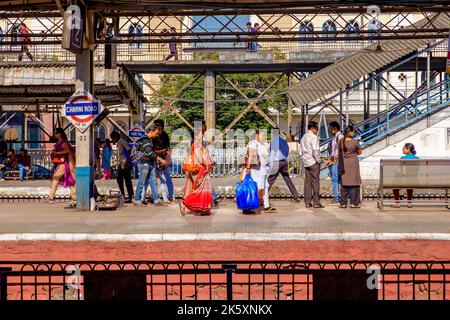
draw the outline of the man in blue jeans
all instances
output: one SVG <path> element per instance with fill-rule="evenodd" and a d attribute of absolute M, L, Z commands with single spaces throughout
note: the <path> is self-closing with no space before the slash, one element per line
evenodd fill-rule
<path fill-rule="evenodd" d="M 157 146 L 157 153 L 166 160 L 166 164 L 163 166 L 157 166 L 157 178 L 159 178 L 161 183 L 161 189 L 164 201 L 173 202 L 174 200 L 174 189 L 173 182 L 171 176 L 171 156 L 170 139 L 169 135 L 165 132 L 164 127 L 164 121 L 161 119 L 155 119 L 154 124 L 162 128 L 162 132 L 158 137 L 155 142 Z"/>
<path fill-rule="evenodd" d="M 138 162 L 139 179 L 136 188 L 134 205 L 138 206 L 142 206 L 146 205 L 145 198 L 149 183 L 152 191 L 152 198 L 155 205 L 159 206 L 163 205 L 159 197 L 156 181 L 156 160 L 165 166 L 165 160 L 156 153 L 155 154 L 154 148 L 153 139 L 158 137 L 162 131 L 161 127 L 153 124 L 150 128 L 146 136 L 137 141 L 139 148 L 139 152 L 140 158 Z"/>
<path fill-rule="evenodd" d="M 332 204 L 340 205 L 340 181 L 338 165 L 339 157 L 339 142 L 344 136 L 340 130 L 340 125 L 337 121 L 332 121 L 329 125 L 333 138 L 331 142 L 331 153 L 330 158 L 325 165 L 326 167 L 332 164 L 332 173 L 331 177 L 333 194 L 333 200 Z"/>

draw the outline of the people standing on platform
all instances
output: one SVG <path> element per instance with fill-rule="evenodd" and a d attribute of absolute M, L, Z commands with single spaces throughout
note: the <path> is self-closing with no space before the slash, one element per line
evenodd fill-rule
<path fill-rule="evenodd" d="M 134 204 L 137 206 L 143 206 L 147 205 L 145 198 L 148 187 L 150 183 L 152 194 L 152 199 L 155 206 L 162 206 L 163 204 L 159 198 L 156 182 L 156 162 L 163 164 L 165 164 L 165 160 L 154 152 L 155 145 L 154 147 L 153 139 L 159 136 L 162 131 L 162 127 L 152 124 L 149 129 L 146 135 L 136 142 L 138 151 L 140 155 L 140 159 L 135 159 L 138 163 L 139 180 L 136 187 Z"/>
<path fill-rule="evenodd" d="M 358 140 L 354 139 L 355 132 L 353 125 L 348 125 L 344 131 L 344 138 L 340 140 L 339 148 L 340 160 L 339 170 L 341 177 L 342 187 L 341 208 L 347 208 L 348 199 L 350 198 L 350 208 L 360 208 L 360 186 L 362 182 L 360 174 L 360 167 L 358 157 L 362 152 L 362 150 Z"/>
<path fill-rule="evenodd" d="M 117 171 L 117 182 L 119 189 L 121 193 L 125 199 L 125 203 L 131 203 L 134 196 L 134 194 L 131 176 L 131 166 L 130 159 L 131 149 L 127 142 L 123 139 L 121 137 L 120 133 L 116 131 L 113 131 L 110 136 L 112 142 L 116 145 L 117 151 L 118 162 Z M 124 180 L 128 194 L 128 198 L 125 198 Z"/>
<path fill-rule="evenodd" d="M 402 151 L 404 155 L 400 159 L 404 160 L 405 159 L 416 160 L 420 158 L 416 155 L 416 153 L 415 146 L 411 143 L 406 143 L 403 148 Z M 400 206 L 399 202 L 400 200 L 400 189 L 393 189 L 394 197 L 394 198 L 397 203 L 392 206 L 392 207 L 399 208 Z M 408 202 L 407 207 L 410 208 L 412 207 L 413 189 L 407 189 L 407 200 Z"/>
<path fill-rule="evenodd" d="M 161 184 L 161 189 L 164 202 L 165 201 L 172 203 L 174 202 L 174 188 L 172 179 L 171 174 L 172 161 L 171 154 L 172 154 L 170 146 L 170 138 L 166 131 L 164 130 L 165 126 L 163 119 L 155 119 L 154 123 L 162 128 L 162 131 L 158 138 L 157 149 L 159 152 L 158 154 L 164 158 L 166 162 L 164 166 L 161 166 L 159 170 L 157 170 L 157 177 L 159 177 Z"/>
<path fill-rule="evenodd" d="M 331 151 L 329 159 L 324 166 L 327 167 L 331 164 L 331 177 L 333 196 L 333 200 L 332 204 L 339 205 L 340 203 L 340 186 L 339 163 L 339 142 L 344 136 L 340 130 L 340 124 L 336 121 L 332 121 L 329 125 L 333 138 L 330 143 L 331 143 Z"/>
<path fill-rule="evenodd" d="M 96 177 L 100 177 L 101 173 L 101 162 L 100 158 L 102 145 L 102 142 L 100 138 L 96 138 L 94 144 L 94 165 L 95 175 Z"/>
<path fill-rule="evenodd" d="M 320 152 L 320 146 L 318 134 L 319 128 L 318 123 L 314 121 L 310 121 L 308 124 L 308 130 L 301 139 L 300 144 L 299 153 L 302 159 L 305 171 L 304 192 L 305 206 L 308 208 L 323 208 L 323 206 L 320 202 L 320 165 L 321 161 Z"/>
<path fill-rule="evenodd" d="M 102 180 L 109 180 L 111 176 L 111 166 L 112 148 L 111 143 L 109 139 L 105 139 L 105 142 L 103 146 L 102 161 L 103 175 Z"/>
<path fill-rule="evenodd" d="M 177 46 L 176 37 L 174 34 L 171 38 L 171 42 L 169 44 L 169 51 L 170 49 L 169 55 L 164 59 L 167 61 L 171 59 L 173 57 L 175 61 L 178 61 L 178 51 Z M 177 31 L 175 27 L 171 27 L 171 33 L 175 34 Z"/>
<path fill-rule="evenodd" d="M 30 33 L 28 28 L 24 22 L 21 22 L 19 26 L 19 30 L 22 35 L 20 39 L 22 41 L 20 42 L 25 42 L 30 41 L 30 37 L 28 36 Z M 24 44 L 21 45 L 21 50 L 20 54 L 18 58 L 18 61 L 22 61 L 23 57 L 23 53 L 25 52 L 28 57 L 32 62 L 33 60 L 33 56 L 30 51 L 29 49 L 29 45 L 24 43 Z"/>
<path fill-rule="evenodd" d="M 30 172 L 31 166 L 31 158 L 28 154 L 28 151 L 24 148 L 19 149 L 18 161 L 19 177 L 20 181 L 24 181 L 25 173 L 26 173 Z"/>
<path fill-rule="evenodd" d="M 246 151 L 245 172 L 251 174 L 252 179 L 257 183 L 259 198 L 265 212 L 269 212 L 276 211 L 276 208 L 271 206 L 269 202 L 269 190 L 268 173 L 269 155 L 268 148 L 263 144 L 266 140 L 265 131 L 258 129 L 256 129 L 254 138 L 247 144 Z"/>
<path fill-rule="evenodd" d="M 268 178 L 269 188 L 269 192 L 272 187 L 279 174 L 281 174 L 290 191 L 293 196 L 293 202 L 300 202 L 300 197 L 296 188 L 289 175 L 288 168 L 288 164 L 289 146 L 286 140 L 279 134 L 279 130 L 276 131 L 270 143 L 269 166 L 269 174 Z"/>
<path fill-rule="evenodd" d="M 51 160 L 56 166 L 51 181 L 51 189 L 47 203 L 54 203 L 54 201 L 58 185 L 61 185 L 65 188 L 70 188 L 72 201 L 75 202 L 76 198 L 76 191 L 75 186 L 76 180 L 75 169 L 76 165 L 75 160 L 75 152 L 74 147 L 70 144 L 64 131 L 61 127 L 55 130 L 55 137 L 57 141 L 51 154 Z"/>

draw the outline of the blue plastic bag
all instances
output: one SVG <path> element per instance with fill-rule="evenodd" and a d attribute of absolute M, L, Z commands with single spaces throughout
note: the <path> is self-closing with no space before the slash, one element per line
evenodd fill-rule
<path fill-rule="evenodd" d="M 257 183 L 252 179 L 250 174 L 246 174 L 242 182 L 238 182 L 236 185 L 236 200 L 238 209 L 245 210 L 256 210 L 260 206 Z"/>

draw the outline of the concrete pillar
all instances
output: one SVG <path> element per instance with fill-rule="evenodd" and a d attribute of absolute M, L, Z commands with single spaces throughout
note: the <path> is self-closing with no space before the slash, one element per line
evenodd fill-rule
<path fill-rule="evenodd" d="M 287 122 L 288 128 L 287 137 L 288 141 L 292 141 L 293 140 L 291 135 L 292 121 L 292 106 L 293 104 L 291 99 L 289 95 L 288 94 L 287 117 Z M 291 78 L 291 73 L 288 73 L 287 77 L 288 79 L 288 87 L 290 87 L 292 83 Z"/>
<path fill-rule="evenodd" d="M 209 70 L 205 72 L 204 89 L 204 97 L 205 101 L 204 108 L 204 116 L 207 128 L 208 129 L 215 129 L 216 125 L 215 102 L 215 78 L 216 80 L 215 73 Z"/>
<path fill-rule="evenodd" d="M 92 126 L 83 133 L 76 131 L 76 194 L 76 206 L 77 210 L 88 211 L 90 208 L 90 199 L 93 194 L 93 187 L 95 178 L 94 173 L 93 147 L 94 141 L 93 126 Z M 89 49 L 84 49 L 81 54 L 76 54 L 76 79 L 75 88 L 76 90 L 83 89 L 88 91 L 94 96 L 94 74 L 93 51 Z"/>

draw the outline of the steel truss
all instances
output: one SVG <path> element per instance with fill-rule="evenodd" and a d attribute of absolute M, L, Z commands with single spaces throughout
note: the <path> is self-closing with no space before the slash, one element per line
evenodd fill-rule
<path fill-rule="evenodd" d="M 335 41 L 355 41 L 386 39 L 441 38 L 448 36 L 448 29 L 439 29 L 432 26 L 433 17 L 436 13 L 450 15 L 450 9 L 446 7 L 419 7 L 381 8 L 382 15 L 389 13 L 389 17 L 374 30 L 371 24 L 372 18 L 365 7 L 349 8 L 324 8 L 298 9 L 261 10 L 254 9 L 224 10 L 218 15 L 216 10 L 198 10 L 186 11 L 161 9 L 157 10 L 133 12 L 121 11 L 102 11 L 97 14 L 95 44 L 110 43 L 230 43 L 236 44 L 248 42 L 255 34 L 248 32 L 238 19 L 244 16 L 252 16 L 260 21 L 260 30 L 257 37 L 257 42 L 316 41 L 320 42 Z M 3 45 L 36 44 L 57 44 L 61 42 L 63 23 L 60 12 L 25 11 L 18 12 L 0 11 L 0 19 L 6 22 L 8 29 L 4 31 Z M 13 27 L 29 19 L 35 19 L 43 30 L 39 33 L 26 34 L 30 41 L 21 41 L 22 34 Z M 310 22 L 319 16 L 326 19 L 328 27 L 311 27 Z M 424 18 L 430 21 L 421 28 L 414 27 L 407 29 L 416 21 Z M 209 19 L 218 26 L 217 30 L 209 30 L 201 24 Z M 128 32 L 131 24 L 139 25 L 142 31 L 138 34 Z M 279 22 L 288 19 L 294 22 L 289 26 L 281 26 Z M 176 26 L 177 32 L 169 31 L 172 26 Z"/>

